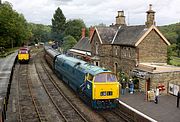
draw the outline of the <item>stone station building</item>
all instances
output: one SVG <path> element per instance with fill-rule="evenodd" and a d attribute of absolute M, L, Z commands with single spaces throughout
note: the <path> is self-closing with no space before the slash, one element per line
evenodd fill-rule
<path fill-rule="evenodd" d="M 123 11 L 118 11 L 118 15 L 116 18 L 116 24 L 108 27 L 95 27 L 95 30 L 90 41 L 91 47 L 91 55 L 92 63 L 98 66 L 104 67 L 111 70 L 115 73 L 120 72 L 118 71 L 124 72 L 131 77 L 137 77 L 139 83 L 139 88 L 143 91 L 147 91 L 153 89 L 157 87 L 164 86 L 165 90 L 161 93 L 174 93 L 174 89 L 178 90 L 180 85 L 180 68 L 178 67 L 170 66 L 166 64 L 167 60 L 167 49 L 170 44 L 169 42 L 158 29 L 155 25 L 155 21 L 154 20 L 155 16 L 155 11 L 152 10 L 152 5 L 150 5 L 149 10 L 145 13 L 147 13 L 147 20 L 144 25 L 127 26 L 125 22 L 125 17 Z"/>

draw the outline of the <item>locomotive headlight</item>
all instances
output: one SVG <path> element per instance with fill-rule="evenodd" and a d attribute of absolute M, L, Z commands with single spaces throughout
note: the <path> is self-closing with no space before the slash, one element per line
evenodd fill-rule
<path fill-rule="evenodd" d="M 106 96 L 106 91 L 102 91 L 101 93 L 100 91 L 100 96 Z"/>

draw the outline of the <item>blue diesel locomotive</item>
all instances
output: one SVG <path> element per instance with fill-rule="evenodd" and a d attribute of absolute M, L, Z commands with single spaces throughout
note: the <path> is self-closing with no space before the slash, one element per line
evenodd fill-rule
<path fill-rule="evenodd" d="M 68 84 L 72 89 L 78 93 L 83 100 L 91 106 L 96 109 L 101 108 L 112 108 L 116 107 L 116 99 L 119 98 L 119 83 L 117 80 L 116 75 L 114 75 L 111 71 L 104 69 L 100 67 L 89 64 L 86 62 L 75 58 L 66 56 L 66 55 L 55 52 L 50 48 L 45 48 L 45 58 L 47 62 L 54 70 L 58 77 Z"/>

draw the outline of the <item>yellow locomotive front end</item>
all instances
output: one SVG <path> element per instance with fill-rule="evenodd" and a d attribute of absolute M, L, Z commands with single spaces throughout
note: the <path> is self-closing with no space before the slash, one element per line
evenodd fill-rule
<path fill-rule="evenodd" d="M 109 72 L 105 72 L 105 73 L 98 74 L 95 76 L 94 77 L 93 82 L 92 95 L 92 99 L 96 101 L 96 105 L 98 106 L 102 106 L 99 108 L 112 108 L 116 106 L 116 99 L 120 98 L 119 97 L 119 82 L 117 80 L 116 75 L 113 74 Z"/>
<path fill-rule="evenodd" d="M 115 99 L 119 98 L 119 83 L 117 82 L 113 82 L 115 83 L 94 83 L 93 94 L 93 99 Z"/>
<path fill-rule="evenodd" d="M 28 61 L 29 59 L 29 54 L 28 53 L 26 54 L 18 54 L 18 60 L 22 61 L 25 60 L 23 61 Z"/>
<path fill-rule="evenodd" d="M 26 48 L 21 48 L 18 53 L 18 60 L 20 63 L 27 62 L 30 60 L 30 50 Z"/>

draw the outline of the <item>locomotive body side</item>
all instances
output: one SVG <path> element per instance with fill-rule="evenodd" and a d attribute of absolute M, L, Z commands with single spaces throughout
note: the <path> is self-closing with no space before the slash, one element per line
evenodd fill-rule
<path fill-rule="evenodd" d="M 52 49 L 48 48 L 50 49 L 45 49 L 45 56 L 46 60 L 53 70 L 55 71 L 56 75 L 66 83 L 75 91 L 79 94 L 81 98 L 93 108 L 97 109 L 108 108 L 112 108 L 116 107 L 116 99 L 119 98 L 119 82 L 117 82 L 117 79 L 115 75 L 110 71 L 97 66 L 94 66 L 84 61 L 58 53 Z"/>
<path fill-rule="evenodd" d="M 86 73 L 81 71 L 77 69 L 77 59 L 65 56 L 66 55 L 59 55 L 55 60 L 55 71 L 56 71 L 58 76 L 72 88 L 77 92 L 79 88 L 79 87 L 84 81 L 85 75 Z M 80 62 L 83 63 L 83 61 Z"/>
<path fill-rule="evenodd" d="M 58 55 L 55 61 L 55 69 L 57 73 L 58 76 L 77 92 L 78 92 L 82 99 L 88 103 L 94 108 L 113 108 L 116 106 L 115 99 L 119 98 L 119 84 L 117 81 L 116 76 L 109 71 L 103 69 L 99 67 L 91 65 L 84 61 L 63 55 Z M 97 78 L 101 78 L 98 80 L 102 80 L 100 82 L 96 81 L 99 79 Z"/>

